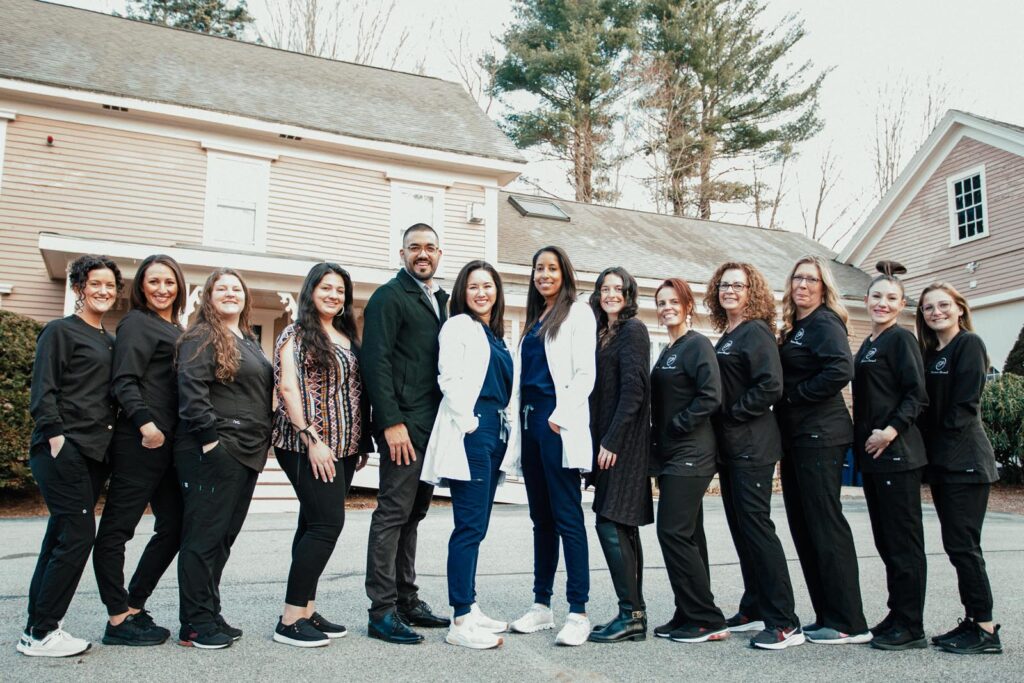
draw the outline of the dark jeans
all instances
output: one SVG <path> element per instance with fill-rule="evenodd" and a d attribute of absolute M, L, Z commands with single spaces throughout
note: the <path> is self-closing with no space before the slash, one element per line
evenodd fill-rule
<path fill-rule="evenodd" d="M 425 517 L 431 503 L 433 486 L 419 480 L 423 458 L 423 449 L 415 449 L 416 460 L 407 466 L 392 462 L 386 440 L 382 432 L 375 439 L 380 451 L 379 480 L 377 507 L 372 515 L 368 543 L 365 589 L 371 601 L 369 616 L 376 621 L 399 606 L 414 606 L 419 599 L 416 581 L 415 562 L 418 524 Z"/>
<path fill-rule="evenodd" d="M 304 607 L 315 599 L 318 582 L 332 554 L 344 525 L 345 517 L 345 499 L 355 472 L 358 456 L 347 457 L 336 462 L 336 476 L 333 482 L 314 479 L 308 455 L 275 447 L 277 461 L 293 486 L 300 503 L 297 527 L 293 540 L 285 601 L 289 606 Z"/>
<path fill-rule="evenodd" d="M 888 594 L 888 606 L 891 616 L 917 637 L 923 637 L 923 615 L 927 573 L 921 505 L 921 488 L 923 468 L 907 471 L 883 473 L 864 473 L 863 486 L 876 547 L 885 565 Z"/>
<path fill-rule="evenodd" d="M 501 439 L 502 421 L 496 406 L 477 406 L 476 413 L 480 422 L 475 431 L 465 436 L 464 441 L 471 479 L 467 481 L 449 480 L 454 520 L 454 528 L 448 544 L 447 568 L 449 603 L 453 608 L 455 618 L 470 613 L 471 605 L 476 601 L 475 580 L 480 545 L 486 534 L 500 473 L 500 466 L 506 450 L 506 443 Z"/>
<path fill-rule="evenodd" d="M 93 552 L 93 564 L 101 598 L 110 615 L 124 614 L 130 608 L 142 609 L 159 581 L 178 553 L 182 529 L 183 503 L 173 459 L 173 440 L 167 435 L 164 445 L 156 449 L 143 448 L 140 434 L 119 432 L 114 435 L 110 453 L 112 471 L 106 500 Z M 148 503 L 155 517 L 154 533 L 145 548 L 126 591 L 124 585 L 125 546 L 133 537 Z"/>
<path fill-rule="evenodd" d="M 175 448 L 175 461 L 184 502 L 183 534 L 178 561 L 181 624 L 212 624 L 221 611 L 220 580 L 232 546 L 244 523 L 259 473 L 244 466 L 229 453 L 223 444 L 219 444 L 205 455 L 197 443 L 182 444 L 180 439 Z"/>
<path fill-rule="evenodd" d="M 860 634 L 868 630 L 863 611 L 856 551 L 852 532 L 842 510 L 840 496 L 847 445 L 816 448 L 790 447 L 781 464 L 781 476 L 784 500 L 791 533 L 800 561 L 815 615 L 815 623 L 849 634 Z"/>
<path fill-rule="evenodd" d="M 657 512 L 657 534 L 674 596 L 675 610 L 674 621 L 714 628 L 724 627 L 725 620 L 721 611 L 715 604 L 708 573 L 706 543 L 702 532 L 702 498 L 713 476 L 690 477 L 663 475 L 657 479 L 660 493 Z"/>
<path fill-rule="evenodd" d="M 50 515 L 29 589 L 27 629 L 35 636 L 40 638 L 58 627 L 58 622 L 65 616 L 81 577 L 95 538 L 95 507 L 109 472 L 107 464 L 84 457 L 67 438 L 56 459 L 52 457 L 47 442 L 38 444 L 30 450 L 30 468 L 44 498 Z"/>
<path fill-rule="evenodd" d="M 589 560 L 587 538 L 582 507 L 580 470 L 564 468 L 561 437 L 550 429 L 548 418 L 554 410 L 554 399 L 528 403 L 524 400 L 521 434 L 521 461 L 534 535 L 534 590 L 536 603 L 549 605 L 559 558 L 559 539 L 564 550 L 567 576 L 566 595 L 571 612 L 584 613 L 589 594 Z"/>
<path fill-rule="evenodd" d="M 944 550 L 956 570 L 961 601 L 965 608 L 966 617 L 975 621 L 983 622 L 992 621 L 993 598 L 981 547 L 981 533 L 990 490 L 990 483 L 945 483 L 941 481 L 932 481 L 931 488 L 933 500 L 940 523 Z"/>
<path fill-rule="evenodd" d="M 722 465 L 720 472 L 720 485 L 729 528 L 738 554 L 745 588 L 744 597 L 740 604 L 740 612 L 752 619 L 763 619 L 767 628 L 790 628 L 800 625 L 795 613 L 793 592 L 786 557 L 770 516 L 774 465 L 740 468 Z"/>

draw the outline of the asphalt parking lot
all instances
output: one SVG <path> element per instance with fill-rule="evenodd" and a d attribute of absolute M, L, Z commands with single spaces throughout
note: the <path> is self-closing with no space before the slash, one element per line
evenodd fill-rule
<path fill-rule="evenodd" d="M 990 512 L 985 524 L 984 545 L 995 598 L 995 619 L 1003 625 L 1004 654 L 968 657 L 931 650 L 890 653 L 863 646 L 804 645 L 779 652 L 752 650 L 741 636 L 717 643 L 685 645 L 651 637 L 644 642 L 562 648 L 554 645 L 555 631 L 508 636 L 502 649 L 472 652 L 445 644 L 443 630 L 425 630 L 425 644 L 398 647 L 367 638 L 363 579 L 370 511 L 352 511 L 319 590 L 318 607 L 328 618 L 348 625 L 349 636 L 317 650 L 302 650 L 274 643 L 271 637 L 284 593 L 294 521 L 292 514 L 250 514 L 221 582 L 225 617 L 246 635 L 229 650 L 199 651 L 172 644 L 136 649 L 99 645 L 105 619 L 90 564 L 64 624 L 69 633 L 94 640 L 93 649 L 83 656 L 61 660 L 30 659 L 15 652 L 15 645 L 24 622 L 27 588 L 45 523 L 44 518 L 0 520 L 0 617 L 0 681 L 256 681 L 271 680 L 294 681 L 654 681 L 687 680 L 739 681 L 1024 680 L 1024 516 Z M 532 541 L 526 506 L 498 506 L 482 553 L 477 584 L 480 605 L 491 616 L 513 619 L 531 603 Z M 926 628 L 930 635 L 951 628 L 961 614 L 954 572 L 942 552 L 934 509 L 926 507 L 925 522 L 929 568 Z M 422 598 L 447 613 L 445 573 L 446 545 L 452 522 L 450 507 L 436 507 L 420 527 L 418 565 Z M 727 616 L 735 611 L 742 581 L 719 498 L 708 497 L 705 514 L 715 596 Z M 885 574 L 872 542 L 864 501 L 851 498 L 845 504 L 857 543 L 866 616 L 872 624 L 885 614 Z M 646 571 L 644 585 L 651 627 L 667 620 L 672 614 L 672 597 L 653 526 L 643 528 Z M 615 600 L 598 544 L 591 528 L 591 619 L 600 622 L 614 614 Z M 158 622 L 177 632 L 177 579 L 172 568 L 148 604 Z M 774 518 L 788 553 L 800 617 L 806 622 L 812 615 L 779 497 L 775 496 Z M 130 569 L 151 532 L 152 518 L 146 517 L 129 549 Z M 555 619 L 565 618 L 564 573 L 556 580 Z"/>

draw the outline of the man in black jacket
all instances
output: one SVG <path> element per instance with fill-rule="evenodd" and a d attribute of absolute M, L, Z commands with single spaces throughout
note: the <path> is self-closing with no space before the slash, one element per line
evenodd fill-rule
<path fill-rule="evenodd" d="M 364 318 L 364 340 L 361 358 L 362 377 L 372 405 L 372 424 L 380 453 L 378 505 L 372 517 L 368 545 L 366 589 L 370 601 L 368 635 L 388 642 L 411 645 L 424 639 L 409 626 L 437 627 L 448 626 L 450 620 L 434 615 L 428 605 L 419 599 L 415 579 L 415 558 L 418 523 L 424 518 L 431 501 L 433 487 L 419 480 L 423 457 L 441 398 L 438 378 L 439 329 L 447 317 L 447 294 L 432 281 L 442 254 L 435 230 L 420 222 L 406 230 L 400 255 L 404 267 L 394 278 L 376 290 L 368 302 Z"/>

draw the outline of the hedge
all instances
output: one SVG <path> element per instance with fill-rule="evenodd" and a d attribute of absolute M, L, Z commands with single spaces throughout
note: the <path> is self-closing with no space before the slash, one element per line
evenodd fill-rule
<path fill-rule="evenodd" d="M 42 326 L 33 319 L 0 309 L 0 490 L 14 491 L 27 488 L 33 483 L 28 463 L 28 450 L 33 424 L 29 411 L 30 388 L 36 338 Z"/>
<path fill-rule="evenodd" d="M 997 462 L 1001 467 L 1001 482 L 1011 484 L 1024 483 L 1024 470 L 1021 465 L 1024 460 L 1024 377 L 1013 374 L 1005 373 L 997 379 L 987 383 L 982 396 L 981 407 L 985 429 L 993 446 Z"/>

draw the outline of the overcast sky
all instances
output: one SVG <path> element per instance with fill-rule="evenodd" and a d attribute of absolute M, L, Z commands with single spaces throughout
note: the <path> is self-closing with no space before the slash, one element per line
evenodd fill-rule
<path fill-rule="evenodd" d="M 827 222 L 843 207 L 851 206 L 839 228 L 823 240 L 830 245 L 855 216 L 863 216 L 875 203 L 872 144 L 880 90 L 908 93 L 907 143 L 919 144 L 927 133 L 921 128 L 928 91 L 946 90 L 945 106 L 1024 125 L 1024 3 L 1020 0 L 826 0 L 771 0 L 767 14 L 775 20 L 794 13 L 804 22 L 808 34 L 794 50 L 794 61 L 811 59 L 818 69 L 833 68 L 822 89 L 820 113 L 826 123 L 824 131 L 799 149 L 800 155 L 787 175 L 787 194 L 779 213 L 785 229 L 802 230 L 799 196 L 807 207 L 815 202 L 820 158 L 829 147 L 838 159 L 843 178 L 825 211 Z M 512 19 L 511 0 L 397 0 L 389 37 L 397 36 L 405 26 L 412 31 L 396 67 L 411 71 L 420 62 L 427 74 L 458 81 L 447 54 L 463 34 L 470 52 L 481 53 Z M 570 199 L 573 195 L 556 163 L 537 160 L 531 163 L 524 175 L 537 180 L 545 189 Z M 647 191 L 627 178 L 620 207 L 650 210 L 654 208 Z M 125 7 L 122 0 L 61 0 L 67 4 L 108 12 Z M 285 0 L 250 0 L 249 7 L 259 22 L 267 22 L 271 9 Z M 754 218 L 742 209 L 719 211 L 715 218 L 750 224 Z M 627 173 L 642 175 L 645 169 L 636 163 Z M 903 158 L 906 163 L 915 150 L 910 145 Z"/>

